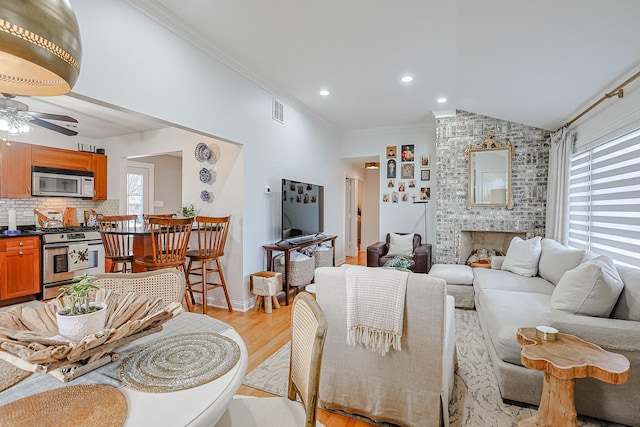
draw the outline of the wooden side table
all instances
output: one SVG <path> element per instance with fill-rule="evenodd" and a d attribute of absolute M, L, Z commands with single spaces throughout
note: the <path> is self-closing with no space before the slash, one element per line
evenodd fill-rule
<path fill-rule="evenodd" d="M 472 262 L 471 265 L 472 268 L 485 268 L 490 269 L 492 268 L 490 260 L 480 260 L 476 262 Z"/>
<path fill-rule="evenodd" d="M 607 351 L 596 345 L 585 341 L 573 335 L 559 333 L 556 341 L 550 341 L 537 337 L 535 328 L 518 328 L 517 339 L 522 346 L 521 353 L 521 360 L 524 366 L 532 369 L 544 371 L 544 380 L 541 400 L 537 415 L 519 422 L 518 427 L 552 427 L 577 426 L 577 417 L 574 398 L 574 388 L 575 378 L 593 377 L 608 383 L 619 384 L 626 382 L 630 374 L 630 362 L 625 356 Z"/>

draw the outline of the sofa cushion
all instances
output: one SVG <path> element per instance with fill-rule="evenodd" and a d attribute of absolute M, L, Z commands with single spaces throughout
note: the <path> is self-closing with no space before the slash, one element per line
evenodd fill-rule
<path fill-rule="evenodd" d="M 541 242 L 541 253 L 538 268 L 538 274 L 543 278 L 555 285 L 557 284 L 565 272 L 578 266 L 581 262 L 585 255 L 585 251 L 583 250 L 569 248 L 551 239 L 544 238 Z"/>
<path fill-rule="evenodd" d="M 611 258 L 604 256 L 599 256 L 598 258 L 588 261 L 565 273 L 556 286 L 551 298 L 551 304 L 553 308 L 576 314 L 604 317 L 608 317 L 613 309 L 622 291 L 624 284 L 613 263 Z"/>
<path fill-rule="evenodd" d="M 619 298 L 610 317 L 618 319 L 640 321 L 640 269 L 621 266 L 617 266 L 617 270 L 624 284 L 624 286 Z"/>
<path fill-rule="evenodd" d="M 481 268 L 473 269 L 474 279 L 474 288 L 477 295 L 487 289 L 506 290 L 508 291 L 537 293 L 551 295 L 554 290 L 554 286 L 549 282 L 539 277 L 530 277 L 520 276 L 507 271 Z M 526 299 L 526 296 L 521 297 Z"/>
<path fill-rule="evenodd" d="M 534 293 L 527 293 L 488 289 L 479 296 L 477 311 L 483 320 L 484 332 L 488 334 L 495 350 L 500 359 L 506 362 L 521 365 L 520 353 L 521 347 L 517 340 L 516 334 L 519 327 L 533 327 L 546 324 L 544 319 L 550 311 L 550 295 Z"/>
<path fill-rule="evenodd" d="M 390 233 L 389 249 L 387 255 L 395 255 L 409 256 L 407 257 L 413 256 L 413 247 L 414 233 L 405 234 L 403 235 L 394 233 Z"/>
<path fill-rule="evenodd" d="M 539 262 L 541 251 L 541 237 L 537 236 L 528 240 L 524 240 L 519 237 L 514 237 L 511 242 L 502 266 L 502 270 L 506 270 L 524 276 L 532 277 L 537 275 Z"/>
<path fill-rule="evenodd" d="M 444 279 L 447 283 L 447 285 L 472 285 L 474 276 L 473 275 L 473 269 L 467 265 L 453 264 L 434 264 L 429 271 L 429 274 L 436 277 Z"/>

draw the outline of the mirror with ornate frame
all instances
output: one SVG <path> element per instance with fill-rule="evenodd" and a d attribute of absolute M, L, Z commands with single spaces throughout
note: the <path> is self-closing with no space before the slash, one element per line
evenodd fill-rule
<path fill-rule="evenodd" d="M 469 146 L 464 153 L 468 163 L 468 176 L 467 209 L 477 206 L 503 206 L 509 209 L 513 209 L 513 198 L 511 184 L 511 159 L 514 153 L 513 147 L 509 141 L 502 143 L 495 140 L 491 132 L 486 132 L 485 137 L 481 143 L 475 147 Z"/>

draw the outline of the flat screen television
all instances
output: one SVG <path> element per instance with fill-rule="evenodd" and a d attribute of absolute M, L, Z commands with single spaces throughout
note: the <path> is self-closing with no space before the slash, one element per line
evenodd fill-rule
<path fill-rule="evenodd" d="M 324 231 L 324 186 L 318 185 L 286 179 L 282 179 L 282 239 L 287 240 L 309 236 L 313 236 Z"/>

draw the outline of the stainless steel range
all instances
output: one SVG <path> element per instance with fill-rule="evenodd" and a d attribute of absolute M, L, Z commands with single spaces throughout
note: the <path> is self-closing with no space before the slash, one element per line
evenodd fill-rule
<path fill-rule="evenodd" d="M 59 294 L 59 287 L 72 282 L 73 277 L 87 273 L 92 275 L 105 272 L 104 249 L 99 231 L 94 227 L 62 227 L 41 229 L 43 246 L 43 299 L 56 298 Z"/>

